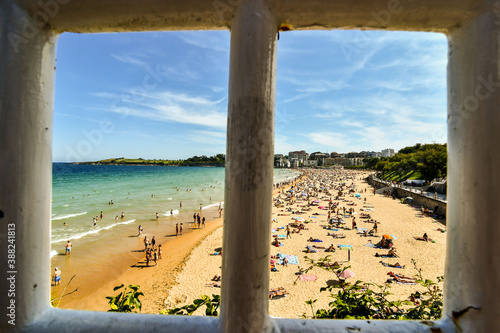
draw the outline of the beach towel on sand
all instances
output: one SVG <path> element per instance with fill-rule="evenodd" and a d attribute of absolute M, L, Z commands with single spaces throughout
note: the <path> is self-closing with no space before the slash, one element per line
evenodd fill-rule
<path fill-rule="evenodd" d="M 313 281 L 317 280 L 317 276 L 313 275 L 300 275 L 299 278 L 301 281 Z"/>
<path fill-rule="evenodd" d="M 363 246 L 374 248 L 377 248 L 376 245 L 370 242 L 368 242 L 368 243 Z"/>
<path fill-rule="evenodd" d="M 339 249 L 344 250 L 352 250 L 352 245 L 339 245 L 341 244 L 337 245 Z"/>
<path fill-rule="evenodd" d="M 283 259 L 286 258 L 288 259 L 288 264 L 299 265 L 299 261 L 297 256 L 295 255 L 287 255 L 279 253 L 277 255 L 277 260 L 278 264 L 282 265 L 283 263 Z"/>

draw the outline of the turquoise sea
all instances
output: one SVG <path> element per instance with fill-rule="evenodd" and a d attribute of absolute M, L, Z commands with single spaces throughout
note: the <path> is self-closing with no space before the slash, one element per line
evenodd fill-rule
<path fill-rule="evenodd" d="M 216 208 L 223 202 L 224 192 L 224 168 L 218 167 L 135 166 L 129 165 L 80 165 L 60 163 L 53 163 L 52 213 L 52 256 L 61 253 L 67 240 L 81 244 L 109 234 L 115 234 L 117 230 L 131 224 L 137 226 L 155 219 L 155 213 L 159 214 L 161 219 L 169 217 L 166 221 L 171 221 L 173 226 L 182 213 L 192 216 L 194 211 L 199 211 L 200 204 L 204 209 Z M 275 169 L 275 183 L 300 174 L 296 170 L 284 169 Z M 95 227 L 93 221 L 93 217 L 100 217 Z M 101 210 L 104 216 L 101 220 Z M 120 218 L 123 211 L 124 218 Z"/>
<path fill-rule="evenodd" d="M 175 223 L 183 223 L 185 232 L 193 231 L 196 227 L 193 223 L 193 213 L 201 213 L 207 220 L 207 224 L 218 217 L 218 206 L 223 205 L 225 168 L 219 167 L 187 167 L 108 165 L 78 165 L 59 163 L 53 163 L 53 174 L 51 230 L 51 262 L 52 272 L 56 266 L 62 270 L 62 286 L 72 280 L 68 290 L 79 289 L 62 299 L 61 306 L 66 305 L 70 308 L 78 308 L 81 298 L 90 295 L 109 282 L 117 280 L 130 267 L 134 267 L 139 260 L 144 257 L 144 248 L 143 237 L 138 237 L 138 226 L 142 227 L 145 235 L 150 239 L 154 236 L 159 245 L 175 238 Z M 289 179 L 299 175 L 299 171 L 287 169 L 275 169 L 275 183 Z M 65 244 L 68 240 L 73 244 L 71 255 L 65 255 Z M 60 295 L 62 289 L 53 286 L 54 298 Z M 95 226 L 93 221 L 94 217 L 100 217 Z M 155 219 L 159 213 L 159 221 Z"/>

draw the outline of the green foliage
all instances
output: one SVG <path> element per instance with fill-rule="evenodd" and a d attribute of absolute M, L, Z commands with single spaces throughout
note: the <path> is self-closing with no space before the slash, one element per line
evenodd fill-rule
<path fill-rule="evenodd" d="M 342 281 L 335 285 L 330 285 L 321 288 L 320 292 L 330 292 L 331 301 L 328 308 L 315 310 L 313 305 L 318 299 L 311 299 L 305 302 L 311 309 L 311 318 L 318 319 L 398 319 L 435 320 L 441 318 L 443 303 L 443 294 L 437 283 L 422 277 L 422 269 L 417 268 L 416 262 L 412 258 L 412 262 L 417 272 L 416 282 L 427 289 L 423 292 L 416 292 L 410 295 L 409 300 L 398 300 L 392 301 L 388 300 L 390 284 L 379 285 L 357 281 L 353 285 Z M 200 299 L 195 299 L 192 303 L 179 308 L 162 310 L 159 314 L 180 315 L 191 315 L 198 309 L 204 305 L 206 306 L 205 315 L 210 316 L 218 316 L 218 310 L 220 306 L 220 295 L 212 295 L 212 299 L 203 294 Z M 330 271 L 338 276 L 349 267 L 330 262 L 330 256 L 314 260 L 304 256 L 305 261 L 311 265 L 302 271 L 307 272 L 316 267 Z M 438 282 L 442 282 L 443 277 L 438 277 Z M 310 318 L 304 313 L 302 318 Z"/>
<path fill-rule="evenodd" d="M 177 315 L 192 315 L 196 310 L 204 305 L 206 306 L 205 312 L 206 316 L 218 316 L 218 310 L 220 306 L 220 295 L 212 295 L 212 298 L 202 294 L 200 299 L 195 299 L 192 304 L 186 305 L 180 308 L 168 309 L 160 311 L 160 314 Z"/>
<path fill-rule="evenodd" d="M 329 303 L 329 308 L 314 311 L 313 304 L 317 301 L 312 299 L 305 303 L 311 306 L 312 318 L 322 319 L 326 318 L 335 319 L 415 319 L 432 320 L 439 319 L 442 313 L 443 299 L 443 295 L 437 283 L 422 277 L 422 269 L 417 268 L 415 260 L 411 259 L 414 266 L 418 273 L 416 282 L 427 289 L 425 292 L 420 293 L 416 292 L 409 297 L 411 301 L 407 300 L 388 301 L 387 296 L 391 294 L 388 291 L 390 285 L 363 284 L 360 280 L 352 284 L 342 283 L 321 288 L 320 291 L 330 291 L 333 301 Z M 336 268 L 326 264 L 328 261 L 328 256 L 315 261 L 307 257 L 304 258 L 313 266 L 335 272 L 337 276 L 348 267 L 341 267 Z M 341 288 L 336 294 L 332 292 L 334 288 Z M 442 281 L 443 277 L 438 277 L 438 282 Z M 303 314 L 304 319 L 309 316 Z M 378 291 L 373 290 L 374 286 Z"/>
<path fill-rule="evenodd" d="M 143 292 L 137 292 L 140 286 L 136 285 L 130 285 L 127 287 L 131 290 L 127 291 L 127 288 L 126 288 L 116 296 L 109 296 L 105 298 L 109 300 L 109 304 L 111 309 L 107 312 L 134 312 L 135 309 L 141 310 L 142 304 L 140 300 L 139 301 L 139 296 L 144 296 Z M 123 283 L 122 285 L 114 287 L 113 292 L 124 287 Z"/>
<path fill-rule="evenodd" d="M 122 157 L 118 158 L 114 158 L 102 160 L 95 162 L 89 162 L 92 164 L 105 164 L 132 165 L 142 165 L 165 166 L 225 166 L 225 154 L 218 154 L 210 157 L 204 155 L 200 156 L 194 156 L 184 160 L 168 160 L 146 159 L 141 158 L 135 159 L 127 159 Z"/>
<path fill-rule="evenodd" d="M 418 144 L 411 147 L 406 147 L 402 149 L 395 155 L 389 158 L 364 159 L 367 167 L 382 172 L 380 177 L 387 180 L 403 181 L 409 179 L 420 179 L 431 180 L 435 178 L 444 177 L 447 175 L 447 144 L 428 144 L 422 145 Z"/>

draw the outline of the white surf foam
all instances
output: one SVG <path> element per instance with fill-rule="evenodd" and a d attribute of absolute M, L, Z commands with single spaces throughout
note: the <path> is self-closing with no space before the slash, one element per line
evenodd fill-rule
<path fill-rule="evenodd" d="M 78 216 L 87 214 L 87 212 L 81 212 L 83 213 L 66 214 L 56 216 L 51 219 L 52 221 L 57 220 L 67 219 L 70 218 Z"/>

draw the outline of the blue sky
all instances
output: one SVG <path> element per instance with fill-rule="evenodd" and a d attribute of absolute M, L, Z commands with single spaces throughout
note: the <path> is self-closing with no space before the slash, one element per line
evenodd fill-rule
<path fill-rule="evenodd" d="M 98 160 L 113 157 L 179 159 L 193 156 L 225 153 L 230 35 L 228 31 L 198 31 L 106 34 L 62 34 L 57 45 L 56 86 L 54 117 L 53 160 L 62 162 Z M 275 153 L 287 153 L 292 150 L 331 152 L 344 152 L 392 148 L 396 150 L 417 143 L 446 142 L 446 86 L 447 40 L 443 34 L 410 32 L 350 31 L 296 31 L 281 33 L 278 43 L 278 71 L 277 75 Z"/>

